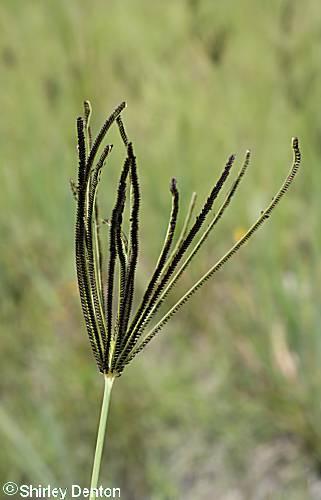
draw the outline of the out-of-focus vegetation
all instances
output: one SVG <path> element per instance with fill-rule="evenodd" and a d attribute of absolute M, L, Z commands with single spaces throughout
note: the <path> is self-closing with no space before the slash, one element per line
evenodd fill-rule
<path fill-rule="evenodd" d="M 0 3 L 0 147 L 1 157 L 0 180 L 0 302 L 1 382 L 0 431 L 1 435 L 0 480 L 60 485 L 88 484 L 102 387 L 92 359 L 81 316 L 73 261 L 74 202 L 69 189 L 69 178 L 75 176 L 76 160 L 75 119 L 87 97 L 94 107 L 93 124 L 97 129 L 114 106 L 124 99 L 129 103 L 124 117 L 138 156 L 143 195 L 142 248 L 139 276 L 142 289 L 157 257 L 170 209 L 169 178 L 176 175 L 186 210 L 192 190 L 198 191 L 198 204 L 206 195 L 229 154 L 236 151 L 241 162 L 247 146 L 253 150 L 252 166 L 228 214 L 174 294 L 173 301 L 206 270 L 256 217 L 277 188 L 292 159 L 291 136 L 300 136 L 304 166 L 289 194 L 260 233 L 241 253 L 204 288 L 115 383 L 102 481 L 121 487 L 123 499 L 201 499 L 321 499 L 321 309 L 320 218 L 321 202 L 321 5 L 314 0 L 303 2 L 289 0 L 216 2 L 209 0 L 140 1 L 12 0 Z M 105 210 L 108 217 L 123 150 L 116 133 L 112 131 L 113 159 L 105 173 Z"/>

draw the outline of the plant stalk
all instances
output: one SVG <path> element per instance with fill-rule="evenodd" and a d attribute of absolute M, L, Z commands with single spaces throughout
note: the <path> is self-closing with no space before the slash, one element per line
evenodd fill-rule
<path fill-rule="evenodd" d="M 95 453 L 92 471 L 91 484 L 90 491 L 91 489 L 90 500 L 94 500 L 97 498 L 94 491 L 96 487 L 97 489 L 100 470 L 106 431 L 106 426 L 108 415 L 110 399 L 111 391 L 114 382 L 114 378 L 107 375 L 104 375 L 105 381 L 103 400 L 102 404 L 99 424 L 97 438 Z"/>

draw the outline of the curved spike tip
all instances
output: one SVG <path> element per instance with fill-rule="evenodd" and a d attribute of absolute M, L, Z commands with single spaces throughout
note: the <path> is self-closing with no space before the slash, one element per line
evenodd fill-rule
<path fill-rule="evenodd" d="M 170 186 L 170 190 L 173 195 L 177 190 L 177 181 L 175 177 L 174 176 L 171 180 Z"/>

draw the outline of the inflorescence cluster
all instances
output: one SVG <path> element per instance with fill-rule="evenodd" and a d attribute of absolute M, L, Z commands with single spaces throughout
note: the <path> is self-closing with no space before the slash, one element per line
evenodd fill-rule
<path fill-rule="evenodd" d="M 76 235 L 76 266 L 81 303 L 91 347 L 100 372 L 112 376 L 119 376 L 130 361 L 143 349 L 190 297 L 240 249 L 266 220 L 288 189 L 299 168 L 301 157 L 297 137 L 292 140 L 294 159 L 290 172 L 269 205 L 261 213 L 258 219 L 244 234 L 176 303 L 152 328 L 148 329 L 150 323 L 169 294 L 229 205 L 248 167 L 250 160 L 250 151 L 246 152 L 244 162 L 216 213 L 212 214 L 212 207 L 225 183 L 234 164 L 235 156 L 230 156 L 223 170 L 199 213 L 194 217 L 196 194 L 193 193 L 182 229 L 175 240 L 179 208 L 179 193 L 175 179 L 171 179 L 170 188 L 172 204 L 166 236 L 156 265 L 137 308 L 133 314 L 136 271 L 139 254 L 140 191 L 136 158 L 132 142 L 128 140 L 121 116 L 126 104 L 122 102 L 104 123 L 94 141 L 90 126 L 91 106 L 86 100 L 84 106 L 84 117 L 77 118 L 78 151 L 79 161 L 78 183 L 70 182 L 77 204 Z M 126 150 L 126 157 L 121 170 L 114 207 L 109 221 L 100 219 L 97 192 L 102 170 L 112 150 L 112 145 L 101 146 L 110 127 L 116 123 Z M 106 221 L 109 229 L 108 252 L 104 251 L 102 244 L 101 226 Z M 129 206 L 128 236 L 124 227 L 127 202 Z M 210 224 L 203 231 L 205 221 Z"/>

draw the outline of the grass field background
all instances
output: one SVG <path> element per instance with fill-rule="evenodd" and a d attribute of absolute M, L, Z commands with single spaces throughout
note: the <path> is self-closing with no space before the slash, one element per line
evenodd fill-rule
<path fill-rule="evenodd" d="M 193 191 L 197 191 L 199 208 L 230 153 L 236 152 L 240 164 L 248 147 L 253 151 L 251 167 L 230 210 L 170 299 L 174 301 L 227 250 L 236 237 L 257 218 L 287 173 L 292 160 L 291 137 L 297 134 L 302 145 L 303 167 L 290 192 L 259 234 L 187 305 L 115 383 L 101 482 L 121 487 L 122 498 L 129 499 L 316 500 L 321 498 L 321 307 L 320 221 L 321 149 L 321 6 L 316 0 L 256 2 L 252 0 L 220 2 L 205 0 L 140 1 L 4 0 L 0 3 L 0 154 L 0 340 L 1 390 L 0 417 L 0 480 L 21 483 L 65 485 L 88 485 L 102 386 L 91 355 L 81 315 L 74 268 L 74 235 L 75 205 L 69 189 L 69 179 L 76 176 L 75 118 L 82 112 L 83 99 L 91 99 L 95 131 L 120 100 L 128 101 L 124 117 L 138 157 L 142 191 L 142 246 L 137 287 L 142 290 L 160 250 L 170 208 L 169 179 L 176 176 L 182 197 L 182 215 Z M 113 158 L 104 176 L 103 202 L 107 217 L 110 213 L 124 151 L 116 133 L 112 130 Z"/>

